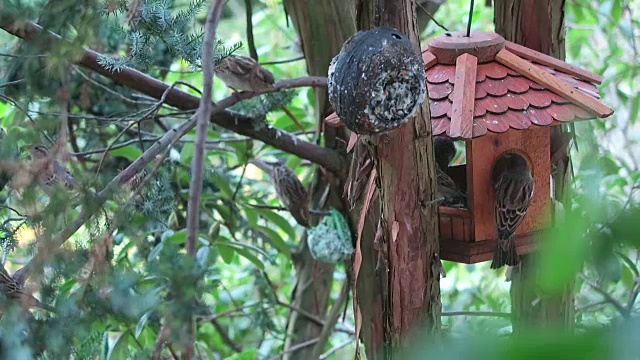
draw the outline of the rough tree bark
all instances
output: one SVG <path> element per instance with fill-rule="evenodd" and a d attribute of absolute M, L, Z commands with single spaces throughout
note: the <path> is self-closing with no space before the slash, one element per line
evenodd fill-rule
<path fill-rule="evenodd" d="M 362 238 L 358 251 L 363 255 L 361 263 L 356 262 L 354 272 L 357 272 L 355 304 L 356 316 L 361 318 L 361 329 L 369 360 L 391 356 L 391 347 L 404 347 L 411 330 L 421 327 L 429 338 L 439 330 L 441 311 L 438 268 L 433 261 L 439 247 L 438 238 L 437 207 L 432 203 L 435 187 L 435 174 L 430 115 L 426 99 L 416 117 L 397 130 L 387 135 L 367 137 L 377 173 L 376 186 L 380 204 L 379 208 L 381 219 L 379 223 L 380 239 Z M 392 26 L 409 36 L 412 41 L 419 45 L 414 0 L 357 0 L 356 19 L 359 30 L 384 25 Z"/>
<path fill-rule="evenodd" d="M 298 33 L 304 53 L 309 75 L 326 76 L 331 59 L 339 52 L 345 40 L 355 32 L 355 21 L 351 1 L 339 0 L 285 0 L 284 5 Z M 293 305 L 321 319 L 325 318 L 329 304 L 329 297 L 333 282 L 334 265 L 316 261 L 310 255 L 305 238 L 303 238 L 298 249 L 295 263 L 297 278 L 297 284 L 294 295 Z M 334 207 L 346 214 L 342 193 L 347 172 L 346 168 L 341 178 L 329 172 L 318 170 L 315 175 L 315 180 L 312 188 L 314 209 L 320 206 Z M 320 325 L 296 311 L 292 311 L 289 317 L 288 336 L 284 349 L 318 338 L 322 329 Z M 323 127 L 323 119 L 328 113 L 328 97 L 326 88 L 315 90 L 316 116 L 318 120 L 318 129 L 324 128 L 324 146 L 335 149 L 344 148 L 344 128 Z M 283 359 L 309 359 L 315 347 L 322 348 L 327 344 L 318 342 L 314 347 L 303 347 L 287 353 Z M 326 204 L 318 204 L 327 187 L 331 187 Z"/>
<path fill-rule="evenodd" d="M 509 40 L 560 59 L 565 58 L 565 35 L 564 12 L 565 0 L 497 0 L 494 8 L 496 32 Z M 559 326 L 564 329 L 571 330 L 575 323 L 575 284 L 572 280 L 561 293 L 549 295 L 536 293 L 534 263 L 532 256 L 525 256 L 520 266 L 513 269 L 511 291 L 514 332 L 520 332 L 531 326 Z M 565 202 L 565 189 L 570 185 L 570 160 L 568 150 L 570 135 L 567 126 L 553 126 L 552 133 L 552 147 L 551 151 L 554 168 L 555 199 Z"/>

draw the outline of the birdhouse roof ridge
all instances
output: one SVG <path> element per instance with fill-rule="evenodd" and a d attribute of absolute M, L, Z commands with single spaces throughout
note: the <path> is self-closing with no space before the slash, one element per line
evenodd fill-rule
<path fill-rule="evenodd" d="M 488 132 L 502 133 L 510 129 L 525 130 L 533 125 L 542 126 L 557 125 L 566 122 L 609 117 L 614 111 L 601 102 L 597 87 L 602 81 L 601 77 L 588 71 L 547 55 L 508 41 L 496 33 L 476 31 L 467 38 L 463 32 L 448 32 L 434 37 L 422 51 L 422 56 L 425 67 L 433 134 L 468 140 L 484 135 Z M 329 125 L 338 126 L 342 123 L 334 113 L 324 120 Z"/>

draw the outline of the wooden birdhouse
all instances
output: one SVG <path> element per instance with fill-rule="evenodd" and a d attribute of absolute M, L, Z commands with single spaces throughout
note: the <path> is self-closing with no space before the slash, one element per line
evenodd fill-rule
<path fill-rule="evenodd" d="M 466 164 L 450 166 L 447 172 L 460 188 L 467 191 L 468 208 L 439 207 L 441 259 L 465 263 L 474 263 L 491 260 L 496 244 L 497 234 L 494 216 L 495 196 L 492 183 L 492 168 L 496 160 L 505 152 L 516 152 L 526 159 L 534 177 L 535 191 L 530 207 L 516 234 L 517 249 L 520 256 L 533 250 L 535 234 L 549 226 L 552 206 L 550 176 L 551 169 L 550 148 L 550 126 L 574 121 L 608 117 L 614 112 L 600 101 L 596 85 L 601 83 L 601 78 L 597 75 L 554 58 L 507 41 L 498 34 L 487 32 L 472 32 L 470 38 L 464 33 L 454 32 L 436 36 L 422 52 L 425 67 L 433 134 L 447 137 L 465 142 Z M 326 120 L 328 124 L 337 125 L 340 121 L 332 114 Z"/>

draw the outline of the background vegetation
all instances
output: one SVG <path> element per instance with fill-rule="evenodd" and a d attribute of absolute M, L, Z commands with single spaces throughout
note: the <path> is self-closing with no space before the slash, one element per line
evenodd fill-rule
<path fill-rule="evenodd" d="M 188 316 L 197 308 L 196 352 L 201 358 L 268 359 L 282 355 L 296 277 L 292 260 L 303 230 L 286 212 L 269 208 L 280 205 L 266 175 L 247 162 L 254 157 L 285 160 L 306 186 L 312 182 L 316 166 L 267 145 L 213 125 L 208 134 L 199 249 L 195 261 L 184 253 L 187 201 L 195 134 L 193 130 L 173 146 L 162 165 L 146 167 L 151 176 L 131 202 L 125 190 L 109 201 L 57 252 L 52 252 L 45 269 L 27 283 L 39 299 L 56 307 L 57 315 L 37 311 L 34 319 L 24 320 L 18 312 L 7 312 L 0 322 L 1 349 L 5 358 L 151 358 L 165 327 L 171 329 L 163 356 L 170 358 L 180 351 Z M 571 208 L 564 208 L 564 227 L 550 234 L 540 255 L 542 285 L 550 290 L 577 272 L 577 338 L 538 334 L 514 344 L 461 340 L 470 335 L 510 334 L 510 301 L 504 272 L 489 271 L 489 263 L 467 265 L 445 262 L 447 277 L 442 280 L 443 330 L 453 347 L 445 347 L 448 358 L 470 358 L 484 350 L 489 357 L 533 354 L 562 356 L 566 351 L 580 358 L 602 356 L 617 348 L 621 356 L 633 354 L 640 285 L 640 214 L 638 193 L 640 176 L 640 109 L 638 48 L 640 0 L 566 1 L 567 61 L 603 75 L 602 97 L 616 112 L 612 118 L 575 124 L 576 142 L 571 151 L 575 176 Z M 183 81 L 182 89 L 196 95 L 203 85 L 199 65 L 202 30 L 208 1 L 150 0 L 137 2 L 142 14 L 136 28 L 128 22 L 124 0 L 50 1 L 9 0 L 0 4 L 0 16 L 35 21 L 73 42 L 65 46 L 26 42 L 0 31 L 0 122 L 4 131 L 0 152 L 4 161 L 26 160 L 23 146 L 57 138 L 64 111 L 68 109 L 70 166 L 79 183 L 98 191 L 140 155 L 168 128 L 177 126 L 191 116 L 136 93 L 68 62 L 80 44 L 108 56 L 99 61 L 117 69 L 127 64 L 170 84 Z M 81 211 L 67 198 L 47 197 L 36 186 L 9 186 L 4 179 L 0 212 L 2 242 L 10 274 L 21 267 L 35 252 L 37 240 L 67 226 Z M 298 37 L 279 0 L 252 1 L 254 43 L 261 62 L 298 59 L 266 66 L 280 80 L 307 75 Z M 302 88 L 237 104 L 232 110 L 253 116 L 265 115 L 264 124 L 293 133 L 310 142 L 320 141 L 315 120 L 313 89 Z M 227 53 L 248 54 L 244 2 L 228 1 L 217 31 Z M 330 339 L 322 358 L 348 358 L 354 348 L 354 319 L 350 300 Z M 465 28 L 469 1 L 447 0 L 433 16 L 450 31 Z M 482 3 L 476 5 L 472 29 L 493 30 L 493 10 Z M 332 299 L 337 299 L 347 274 L 342 264 L 335 269 Z M 422 34 L 422 45 L 443 30 L 431 21 Z M 226 98 L 231 92 L 217 78 L 214 82 L 214 100 Z M 40 337 L 24 336 L 26 325 Z M 69 92 L 67 102 L 60 90 Z"/>

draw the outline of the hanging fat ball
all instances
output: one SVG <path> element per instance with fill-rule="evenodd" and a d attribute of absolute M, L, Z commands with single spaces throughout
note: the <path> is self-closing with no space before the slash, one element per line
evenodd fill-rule
<path fill-rule="evenodd" d="M 496 196 L 495 209 L 495 217 L 498 235 L 498 239 L 491 268 L 496 269 L 505 265 L 514 266 L 519 263 L 514 236 L 518 227 L 524 218 L 532 200 L 534 192 L 534 181 L 528 163 L 522 156 L 514 153 L 507 153 L 499 158 L 494 165 L 492 172 L 492 178 Z"/>
<path fill-rule="evenodd" d="M 31 295 L 24 292 L 23 286 L 14 279 L 6 270 L 4 266 L 0 265 L 0 287 L 2 292 L 6 297 L 8 299 L 18 301 L 22 307 L 27 309 L 35 307 L 43 309 L 51 312 L 55 312 L 54 308 L 41 302 Z"/>
<path fill-rule="evenodd" d="M 437 165 L 444 171 L 448 168 L 456 153 L 456 149 L 454 143 L 452 139 L 446 136 L 434 136 L 433 139 L 435 157 Z"/>
<path fill-rule="evenodd" d="M 406 35 L 393 28 L 387 27 L 379 27 L 371 30 L 358 32 L 345 42 L 340 52 L 331 62 L 328 72 L 328 85 L 329 99 L 337 114 L 349 130 L 361 135 L 379 134 L 395 130 L 414 116 L 425 98 L 426 90 L 426 82 L 424 66 L 420 50 Z"/>
<path fill-rule="evenodd" d="M 253 59 L 248 57 L 231 55 L 222 59 L 218 65 L 214 69 L 215 76 L 219 77 L 227 86 L 235 91 L 262 91 L 272 89 L 275 81 L 272 73 L 268 70 L 261 66 L 258 62 Z"/>
<path fill-rule="evenodd" d="M 347 221 L 341 213 L 332 207 L 330 215 L 324 217 L 318 225 L 309 230 L 309 234 L 307 238 L 307 243 L 310 253 L 314 259 L 329 263 L 334 263 L 349 258 L 354 251 L 353 241 Z"/>
<path fill-rule="evenodd" d="M 277 195 L 282 203 L 295 219 L 300 226 L 309 227 L 309 209 L 310 199 L 307 191 L 293 171 L 286 167 L 284 163 L 280 162 L 269 162 L 255 159 L 250 162 L 262 170 L 268 173 Z"/>
<path fill-rule="evenodd" d="M 51 195 L 57 190 L 61 189 L 74 190 L 78 189 L 78 185 L 69 169 L 61 162 L 52 158 L 47 147 L 40 145 L 31 145 L 29 148 L 34 166 L 37 172 L 36 174 L 39 185 L 47 194 Z"/>

